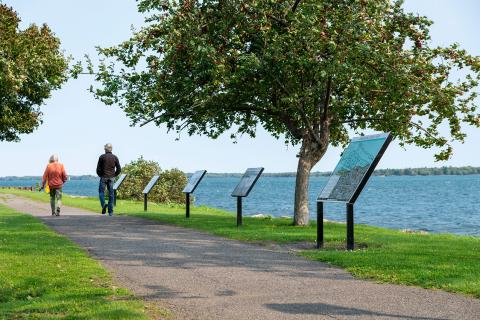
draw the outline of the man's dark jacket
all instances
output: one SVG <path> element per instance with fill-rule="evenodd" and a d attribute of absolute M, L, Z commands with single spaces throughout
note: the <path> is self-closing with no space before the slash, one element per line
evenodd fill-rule
<path fill-rule="evenodd" d="M 98 176 L 104 178 L 113 178 L 119 175 L 121 171 L 121 167 L 118 158 L 110 152 L 106 152 L 106 153 L 100 156 L 98 162 L 96 171 Z"/>

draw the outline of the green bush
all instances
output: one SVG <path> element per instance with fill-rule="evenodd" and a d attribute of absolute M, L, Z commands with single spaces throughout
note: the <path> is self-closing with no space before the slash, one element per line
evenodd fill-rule
<path fill-rule="evenodd" d="M 160 203 L 183 203 L 185 195 L 181 192 L 187 183 L 187 177 L 182 171 L 175 169 L 162 171 L 158 163 L 154 161 L 148 161 L 142 157 L 128 164 L 121 170 L 128 175 L 120 188 L 117 195 L 118 199 L 139 200 L 143 200 L 143 196 L 142 191 L 154 175 L 160 175 L 159 180 L 150 192 L 148 197 L 149 201 Z"/>

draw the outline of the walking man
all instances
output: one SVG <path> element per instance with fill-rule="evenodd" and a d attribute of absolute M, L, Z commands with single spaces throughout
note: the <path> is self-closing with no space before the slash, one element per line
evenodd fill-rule
<path fill-rule="evenodd" d="M 42 190 L 47 183 L 49 188 L 52 215 L 60 216 L 60 210 L 62 194 L 62 190 L 63 184 L 67 181 L 67 177 L 65 169 L 63 164 L 58 162 L 58 156 L 54 154 L 50 157 L 49 162 L 45 171 L 43 175 L 42 182 Z"/>
<path fill-rule="evenodd" d="M 121 171 L 121 167 L 118 158 L 112 152 L 112 145 L 108 142 L 104 147 L 105 153 L 100 156 L 98 162 L 96 171 L 98 176 L 100 177 L 99 190 L 99 197 L 102 209 L 102 214 L 106 213 L 108 207 L 109 216 L 113 216 L 113 211 L 114 193 L 113 186 L 115 177 L 119 175 Z M 105 202 L 105 186 L 108 190 L 108 206 Z"/>

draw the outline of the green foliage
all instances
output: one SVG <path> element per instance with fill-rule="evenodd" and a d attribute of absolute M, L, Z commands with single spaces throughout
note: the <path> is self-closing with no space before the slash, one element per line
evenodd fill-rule
<path fill-rule="evenodd" d="M 456 44 L 446 47 L 431 47 L 429 29 L 432 22 L 425 17 L 404 12 L 401 1 L 369 0 L 321 0 L 275 1 L 249 0 L 245 1 L 189 0 L 171 1 L 141 0 L 138 6 L 140 11 L 149 14 L 145 26 L 126 41 L 115 47 L 100 49 L 100 53 L 107 59 L 100 67 L 97 79 L 102 86 L 94 90 L 95 96 L 108 104 L 119 104 L 134 123 L 153 121 L 158 125 L 167 124 L 167 129 L 216 137 L 233 126 L 237 134 L 255 135 L 256 125 L 261 125 L 275 137 L 284 136 L 288 143 L 311 142 L 305 153 L 305 157 L 329 144 L 338 145 L 348 141 L 347 129 L 361 132 L 366 128 L 392 132 L 401 143 L 413 143 L 423 147 L 439 147 L 438 159 L 446 159 L 453 153 L 448 141 L 455 140 L 463 141 L 462 123 L 480 126 L 480 118 L 474 103 L 480 70 L 480 58 L 468 54 Z M 464 78 L 456 79 L 457 70 L 463 70 Z M 438 131 L 443 126 L 448 126 L 449 130 Z"/>
<path fill-rule="evenodd" d="M 120 319 L 147 319 L 142 302 L 133 296 L 126 289 L 114 287 L 109 274 L 99 263 L 88 257 L 84 251 L 71 241 L 49 229 L 37 219 L 29 215 L 21 214 L 5 207 L 0 205 L 0 319 Z"/>
<path fill-rule="evenodd" d="M 38 107 L 51 95 L 51 91 L 59 88 L 67 79 L 68 62 L 60 49 L 60 42 L 46 24 L 39 27 L 33 24 L 24 30 L 18 30 L 20 20 L 15 11 L 0 2 L 0 141 L 19 141 L 19 134 L 30 133 L 40 125 L 42 113 Z"/>
<path fill-rule="evenodd" d="M 148 161 L 140 157 L 140 158 L 127 164 L 121 171 L 128 175 L 118 192 L 118 199 L 143 200 L 143 196 L 142 191 L 154 175 L 159 175 L 160 177 L 157 183 L 150 192 L 148 197 L 149 201 L 161 203 L 182 203 L 184 200 L 184 194 L 181 192 L 187 183 L 187 177 L 182 171 L 175 169 L 162 171 L 158 163 L 154 161 Z"/>
<path fill-rule="evenodd" d="M 186 130 L 189 135 L 202 134 L 215 138 L 229 129 L 233 138 L 240 134 L 255 136 L 257 127 L 261 126 L 276 138 L 284 138 L 286 143 L 301 144 L 295 191 L 294 224 L 308 224 L 308 174 L 325 153 L 329 145 L 346 145 L 349 131 L 362 133 L 368 129 L 391 132 L 401 144 L 412 143 L 425 148 L 437 147 L 436 160 L 448 159 L 452 153 L 450 141 L 464 141 L 463 125 L 480 126 L 480 117 L 475 102 L 480 74 L 480 58 L 470 55 L 456 44 L 446 47 L 432 47 L 429 34 L 430 20 L 404 11 L 401 0 L 301 0 L 291 1 L 239 0 L 229 1 L 207 0 L 139 0 L 138 9 L 147 14 L 146 25 L 128 40 L 114 47 L 98 49 L 103 59 L 95 79 L 101 84 L 91 90 L 103 103 L 119 105 L 135 124 L 152 122 L 178 132 Z"/>

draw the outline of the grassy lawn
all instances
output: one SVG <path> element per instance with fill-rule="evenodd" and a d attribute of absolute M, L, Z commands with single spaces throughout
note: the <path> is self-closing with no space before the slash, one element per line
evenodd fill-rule
<path fill-rule="evenodd" d="M 355 239 L 360 248 L 349 252 L 343 249 L 345 242 L 345 225 L 337 223 L 325 223 L 326 249 L 301 251 L 301 255 L 342 267 L 357 277 L 381 282 L 411 285 L 462 293 L 480 298 L 480 237 L 459 236 L 444 234 L 411 234 L 389 229 L 360 225 L 355 225 Z M 290 219 L 264 219 L 244 217 L 244 227 L 236 228 L 236 218 L 232 213 L 205 207 L 193 207 L 189 221 L 184 218 L 184 207 L 163 205 L 149 204 L 149 212 L 143 212 L 143 203 L 118 200 L 116 213 L 148 218 L 189 228 L 206 231 L 213 234 L 245 241 L 284 243 L 295 242 L 314 242 L 316 238 L 316 229 L 314 225 L 307 227 L 292 227 Z M 99 210 L 98 200 L 93 198 L 77 198 L 64 196 L 64 204 L 95 211 Z M 42 201 L 49 201 L 46 194 L 22 191 L 5 191 L 0 189 L 0 192 L 9 192 Z"/>
<path fill-rule="evenodd" d="M 150 307 L 146 308 L 142 302 L 133 296 L 125 289 L 115 287 L 107 271 L 97 262 L 87 256 L 85 252 L 72 242 L 63 236 L 56 234 L 34 217 L 20 213 L 0 205 L 0 319 L 150 319 L 149 315 L 154 316 L 163 311 Z"/>

